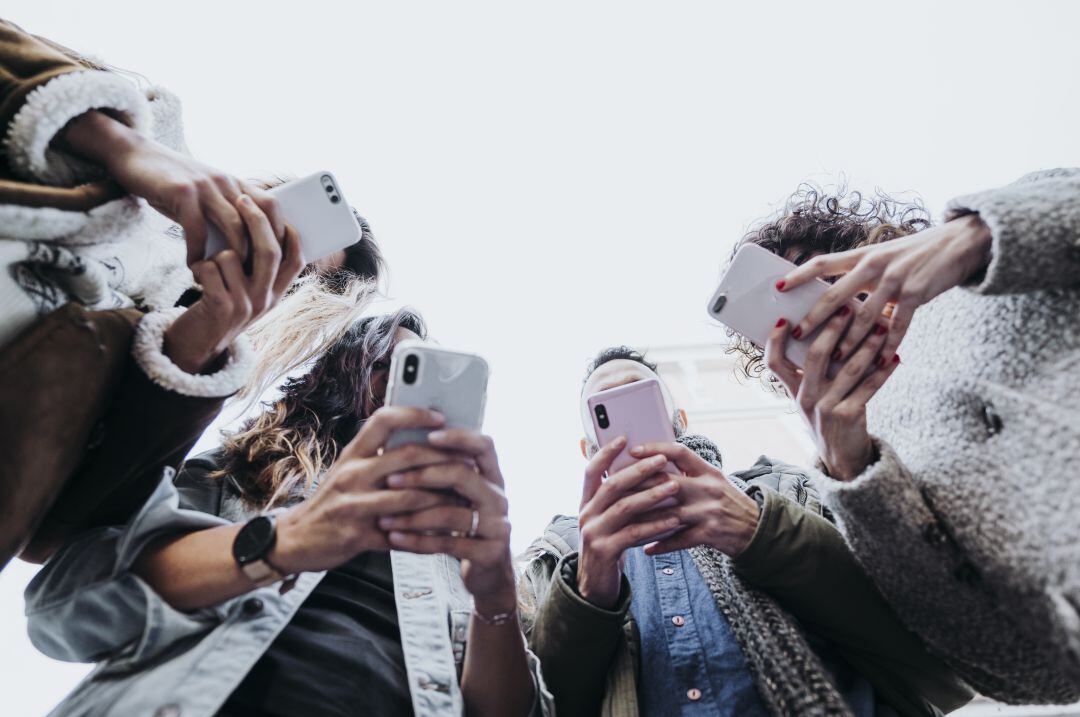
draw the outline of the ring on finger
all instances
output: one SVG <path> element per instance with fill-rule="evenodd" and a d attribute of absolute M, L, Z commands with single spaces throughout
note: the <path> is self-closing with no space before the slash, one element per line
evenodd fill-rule
<path fill-rule="evenodd" d="M 473 509 L 471 516 L 471 525 L 467 535 L 467 537 L 471 539 L 476 537 L 479 524 L 480 516 L 478 509 Z"/>

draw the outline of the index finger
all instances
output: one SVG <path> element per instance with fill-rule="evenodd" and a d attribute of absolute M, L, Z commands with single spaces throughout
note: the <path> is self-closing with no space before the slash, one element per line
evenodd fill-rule
<path fill-rule="evenodd" d="M 670 442 L 653 442 L 636 446 L 631 449 L 631 454 L 638 458 L 643 458 L 649 456 L 664 456 L 685 474 L 690 475 L 700 473 L 703 468 L 711 468 L 713 466 L 683 444 Z"/>
<path fill-rule="evenodd" d="M 274 301 L 281 297 L 304 268 L 304 260 L 299 235 L 290 225 L 286 225 L 283 246 L 282 258 L 273 287 L 273 295 Z"/>
<path fill-rule="evenodd" d="M 627 440 L 624 436 L 619 436 L 598 450 L 587 463 L 584 474 L 582 498 L 579 508 L 583 508 L 595 495 L 601 486 L 603 477 L 609 470 L 612 463 L 626 444 Z"/>
<path fill-rule="evenodd" d="M 358 433 L 342 452 L 342 457 L 371 457 L 377 454 L 380 448 L 384 446 L 392 433 L 397 430 L 411 428 L 440 428 L 445 420 L 441 413 L 424 408 L 393 406 L 384 406 L 375 411 L 366 421 Z"/>
<path fill-rule="evenodd" d="M 429 434 L 428 439 L 433 446 L 443 449 L 457 451 L 473 457 L 483 476 L 490 482 L 503 487 L 503 481 L 493 440 L 488 436 L 475 431 L 460 428 L 435 431 Z"/>
<path fill-rule="evenodd" d="M 856 266 L 863 252 L 862 248 L 848 251 L 818 255 L 791 270 L 775 287 L 780 291 L 789 291 L 814 279 L 836 276 L 846 273 Z"/>

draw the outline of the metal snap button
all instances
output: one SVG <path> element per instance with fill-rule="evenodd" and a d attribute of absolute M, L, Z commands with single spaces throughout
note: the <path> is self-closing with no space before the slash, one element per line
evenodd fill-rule
<path fill-rule="evenodd" d="M 674 574 L 675 570 L 670 567 L 666 567 L 662 569 L 662 573 L 669 576 Z"/>
<path fill-rule="evenodd" d="M 996 435 L 1003 429 L 1003 422 L 1001 417 L 996 411 L 992 405 L 986 404 L 983 409 L 983 419 L 988 431 L 992 435 Z"/>
<path fill-rule="evenodd" d="M 180 717 L 181 710 L 178 704 L 167 704 L 158 708 L 154 713 L 154 717 Z"/>

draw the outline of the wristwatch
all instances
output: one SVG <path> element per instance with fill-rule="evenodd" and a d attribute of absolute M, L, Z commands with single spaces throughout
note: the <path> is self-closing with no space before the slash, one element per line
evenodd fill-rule
<path fill-rule="evenodd" d="M 276 519 L 272 513 L 255 517 L 248 521 L 241 529 L 234 540 L 232 548 L 233 557 L 246 576 L 259 588 L 283 580 L 287 577 L 267 560 L 267 556 L 276 544 Z"/>

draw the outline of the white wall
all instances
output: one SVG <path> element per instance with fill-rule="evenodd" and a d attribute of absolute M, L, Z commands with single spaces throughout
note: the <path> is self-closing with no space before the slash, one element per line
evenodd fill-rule
<path fill-rule="evenodd" d="M 702 310 L 728 249 L 743 229 L 806 178 L 826 179 L 843 172 L 857 186 L 920 191 L 935 210 L 951 195 L 1003 183 L 1032 168 L 1080 163 L 1077 147 L 1080 4 L 1044 2 L 730 3 L 547 2 L 543 3 L 148 2 L 7 0 L 2 13 L 34 31 L 144 74 L 183 96 L 191 147 L 200 157 L 237 173 L 335 171 L 352 202 L 371 219 L 393 269 L 393 296 L 423 310 L 440 342 L 486 354 L 493 367 L 487 428 L 497 439 L 512 495 L 516 547 L 523 546 L 555 512 L 575 509 L 580 475 L 576 399 L 582 367 L 595 348 L 618 341 L 650 346 L 718 341 Z M 32 571 L 15 565 L 0 575 L 1 683 L 5 714 L 38 714 L 65 694 L 80 669 L 57 665 L 34 653 L 22 636 L 20 590 Z"/>

